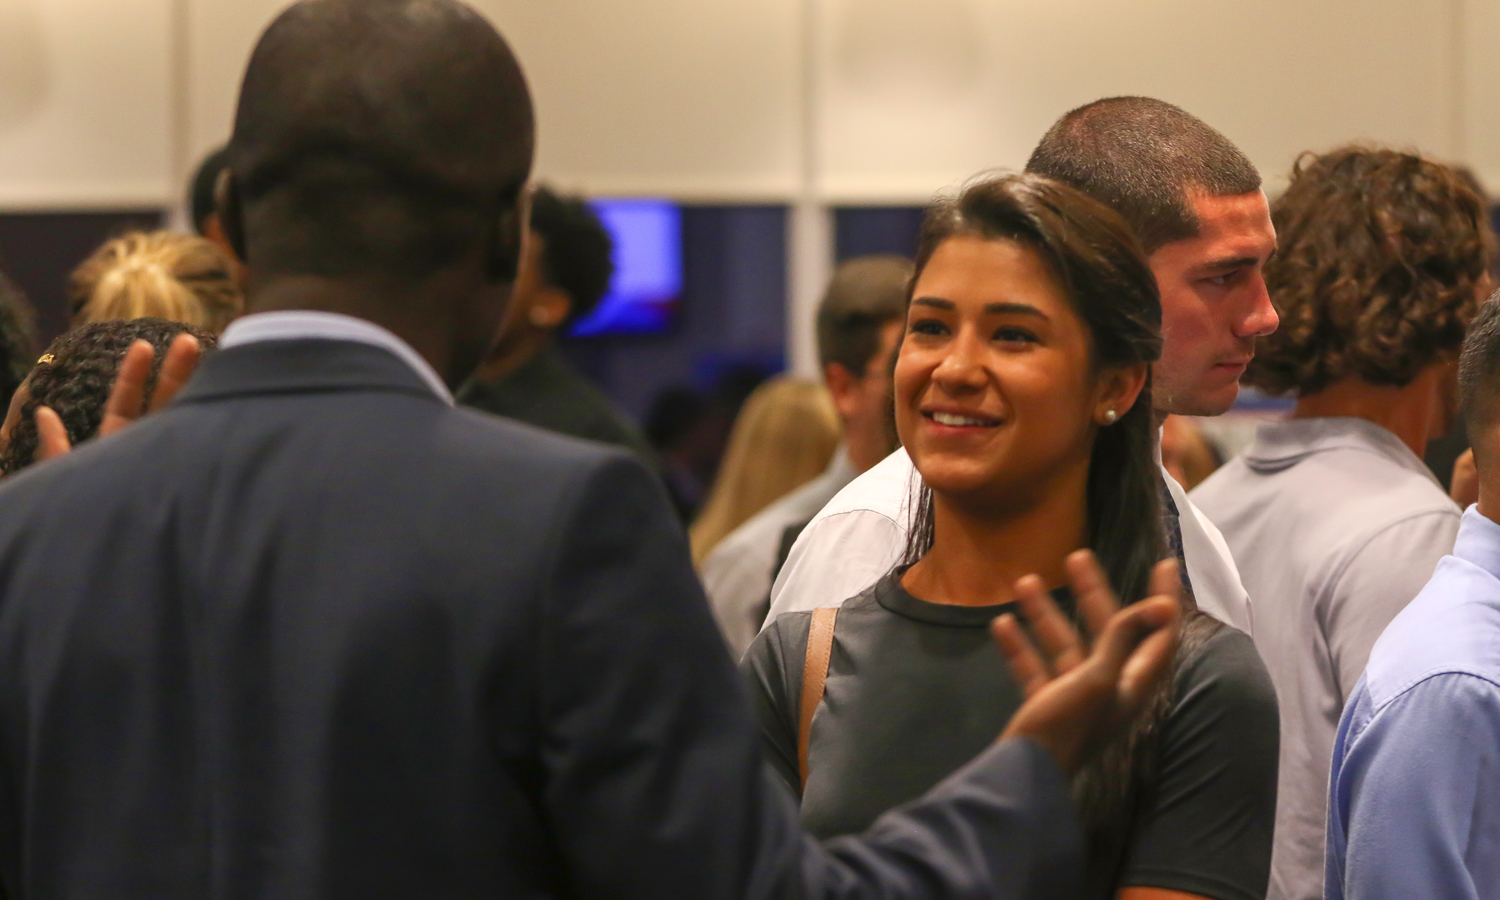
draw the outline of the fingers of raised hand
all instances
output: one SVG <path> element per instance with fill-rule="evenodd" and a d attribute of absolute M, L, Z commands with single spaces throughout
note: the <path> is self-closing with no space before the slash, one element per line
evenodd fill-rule
<path fill-rule="evenodd" d="M 1045 663 L 1012 614 L 1006 614 L 995 619 L 991 624 L 991 635 L 1005 658 L 1014 678 L 1022 688 L 1025 696 L 1030 697 L 1049 683 L 1051 675 Z"/>
<path fill-rule="evenodd" d="M 111 434 L 140 418 L 144 412 L 144 397 L 155 354 L 153 346 L 146 340 L 137 340 L 128 349 L 122 360 L 101 421 L 98 434 L 104 436 Z"/>
<path fill-rule="evenodd" d="M 201 348 L 198 340 L 192 335 L 184 332 L 174 338 L 164 357 L 150 405 L 150 411 L 154 412 L 168 405 L 193 375 L 201 356 Z"/>
<path fill-rule="evenodd" d="M 1133 716 L 1150 696 L 1153 687 L 1166 671 L 1177 649 L 1181 609 L 1174 598 L 1163 596 L 1153 596 L 1122 610 L 1114 616 L 1102 635 L 1093 660 L 1107 671 L 1107 676 L 1116 683 L 1121 717 Z"/>
<path fill-rule="evenodd" d="M 38 434 L 38 444 L 34 454 L 34 460 L 38 462 L 66 454 L 72 449 L 66 428 L 59 415 L 49 407 L 39 406 L 35 411 L 34 416 Z"/>
<path fill-rule="evenodd" d="M 1083 661 L 1087 654 L 1085 643 L 1053 601 L 1040 578 L 1033 574 L 1018 580 L 1015 586 L 1015 595 L 1032 634 L 1052 672 L 1058 675 L 1066 673 Z"/>
<path fill-rule="evenodd" d="M 1087 550 L 1081 550 L 1070 553 L 1065 562 L 1076 604 L 1092 639 L 1101 634 L 1118 608 L 1119 604 L 1106 576 L 1092 552 Z"/>
<path fill-rule="evenodd" d="M 1179 564 L 1177 560 L 1172 558 L 1160 560 L 1153 569 L 1149 584 L 1149 591 L 1148 596 L 1162 596 L 1171 598 L 1175 602 L 1180 602 L 1180 596 L 1182 581 L 1179 572 Z"/>

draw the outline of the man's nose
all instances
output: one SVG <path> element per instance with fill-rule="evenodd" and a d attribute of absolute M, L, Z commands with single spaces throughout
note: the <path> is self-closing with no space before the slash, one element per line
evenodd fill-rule
<path fill-rule="evenodd" d="M 1279 316 L 1273 305 L 1262 273 L 1257 271 L 1246 287 L 1247 295 L 1244 299 L 1244 312 L 1235 329 L 1237 338 L 1257 338 L 1272 334 L 1279 326 Z"/>

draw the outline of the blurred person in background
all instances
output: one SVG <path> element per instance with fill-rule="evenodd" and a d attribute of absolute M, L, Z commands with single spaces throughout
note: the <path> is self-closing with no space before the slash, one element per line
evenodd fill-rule
<path fill-rule="evenodd" d="M 1030 173 L 979 182 L 933 209 L 922 229 L 909 311 L 895 369 L 895 416 L 902 442 L 921 477 L 912 492 L 913 525 L 903 560 L 842 608 L 783 614 L 755 639 L 742 665 L 752 683 L 768 762 L 802 801 L 803 822 L 819 838 L 852 833 L 930 788 L 986 745 L 1021 702 L 1023 687 L 989 650 L 991 622 L 1053 592 L 1059 607 L 1070 612 L 1081 585 L 1078 550 L 1092 551 L 1100 566 L 1089 575 L 1110 585 L 1125 603 L 1170 592 L 1183 606 L 1183 638 L 1173 670 L 1137 731 L 1074 782 L 1089 840 L 1085 896 L 1091 900 L 1260 900 L 1264 895 L 1271 848 L 1277 752 L 1276 697 L 1250 637 L 1199 612 L 1180 586 L 1162 526 L 1150 365 L 1161 351 L 1161 310 L 1156 283 L 1138 242 L 1119 216 L 1075 189 Z"/>
<path fill-rule="evenodd" d="M 67 295 L 74 324 L 147 317 L 183 323 L 217 335 L 242 312 L 244 300 L 233 258 L 205 238 L 163 230 L 151 232 L 132 232 L 106 242 L 74 270 L 68 281 Z"/>
<path fill-rule="evenodd" d="M 723 538 L 774 501 L 815 478 L 826 469 L 841 439 L 840 422 L 828 389 L 823 384 L 779 376 L 764 383 L 751 394 L 735 420 L 723 458 L 704 506 L 689 530 L 694 565 L 698 567 Z"/>
<path fill-rule="evenodd" d="M 706 392 L 694 386 L 680 384 L 664 388 L 653 398 L 645 419 L 645 434 L 661 465 L 661 474 L 674 507 L 685 527 L 695 519 L 703 504 L 725 454 L 731 430 L 748 397 L 767 380 L 768 373 L 758 365 L 730 365 L 714 379 L 712 389 Z"/>
<path fill-rule="evenodd" d="M 155 352 L 141 402 L 151 403 L 158 373 L 176 336 L 186 333 L 196 338 L 201 349 L 213 348 L 217 339 L 211 332 L 181 323 L 151 317 L 83 324 L 56 339 L 37 362 L 11 400 L 0 431 L 0 475 L 12 475 L 46 455 L 37 455 L 42 442 L 37 414 L 44 407 L 56 416 L 65 431 L 67 447 L 94 437 L 100 429 L 106 405 L 127 352 L 137 341 L 147 341 Z"/>
<path fill-rule="evenodd" d="M 462 404 L 559 433 L 624 447 L 655 469 L 658 465 L 640 431 L 613 407 L 609 400 L 566 360 L 555 345 L 556 337 L 594 309 L 608 290 L 613 274 L 612 239 L 601 221 L 582 198 L 561 196 L 541 185 L 531 193 L 530 234 L 515 291 L 495 343 L 481 367 L 457 393 L 456 398 Z"/>
<path fill-rule="evenodd" d="M 36 360 L 37 346 L 35 312 L 24 291 L 0 271 L 0 400 L 8 404 Z"/>
<path fill-rule="evenodd" d="M 1266 282 L 1282 323 L 1277 333 L 1261 339 L 1243 381 L 1272 396 L 1295 394 L 1297 404 L 1289 421 L 1261 424 L 1253 444 L 1194 491 L 1193 500 L 1223 532 L 1256 606 L 1254 639 L 1281 697 L 1282 747 L 1271 900 L 1312 900 L 1322 897 L 1329 765 L 1341 713 L 1379 635 L 1430 578 L 1440 558 L 1452 551 L 1461 512 L 1424 464 L 1421 455 L 1430 440 L 1449 431 L 1455 416 L 1457 356 L 1468 324 L 1491 285 L 1489 267 L 1494 245 L 1486 204 L 1450 167 L 1405 152 L 1348 146 L 1322 155 L 1305 154 L 1294 167 L 1289 185 L 1272 207 L 1281 249 L 1266 267 Z"/>
<path fill-rule="evenodd" d="M 1255 338 L 1274 331 L 1277 321 L 1261 272 L 1277 245 L 1259 173 L 1246 156 L 1221 133 L 1177 106 L 1146 97 L 1114 97 L 1087 104 L 1065 114 L 1045 134 L 1029 159 L 1026 170 L 1073 186 L 1119 213 L 1142 243 L 1160 289 L 1163 343 L 1160 360 L 1152 367 L 1156 415 L 1212 416 L 1227 412 L 1238 397 L 1240 375 L 1254 352 Z M 911 517 L 906 504 L 915 475 L 909 455 L 899 451 L 846 486 L 799 536 L 773 586 L 770 619 L 789 611 L 835 606 L 869 588 L 901 558 Z M 1252 629 L 1251 603 L 1222 537 L 1165 469 L 1160 470 L 1162 521 L 1185 585 L 1201 610 L 1247 633 Z"/>
<path fill-rule="evenodd" d="M 1222 465 L 1223 461 L 1218 448 L 1189 417 L 1168 415 L 1162 423 L 1160 441 L 1161 466 L 1187 491 L 1192 491 Z"/>
<path fill-rule="evenodd" d="M 901 335 L 912 263 L 908 258 L 892 255 L 874 255 L 847 260 L 838 266 L 822 298 L 816 321 L 819 355 L 826 385 L 841 423 L 843 439 L 822 475 L 775 501 L 728 534 L 702 562 L 701 574 L 713 613 L 736 659 L 744 653 L 766 617 L 773 572 L 790 529 L 798 532 L 845 484 L 889 455 L 897 445 L 891 415 L 890 364 Z"/>

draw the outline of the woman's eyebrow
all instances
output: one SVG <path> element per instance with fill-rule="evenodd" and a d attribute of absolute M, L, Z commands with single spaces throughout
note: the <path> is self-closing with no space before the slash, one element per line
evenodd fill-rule
<path fill-rule="evenodd" d="M 1009 302 L 988 303 L 984 308 L 984 312 L 991 315 L 1000 314 L 1014 314 L 1034 316 L 1046 320 L 1050 320 L 1049 316 L 1040 309 L 1029 304 Z"/>
<path fill-rule="evenodd" d="M 911 301 L 913 305 L 919 305 L 933 307 L 945 310 L 954 310 L 956 307 L 953 301 L 935 297 L 916 297 Z"/>

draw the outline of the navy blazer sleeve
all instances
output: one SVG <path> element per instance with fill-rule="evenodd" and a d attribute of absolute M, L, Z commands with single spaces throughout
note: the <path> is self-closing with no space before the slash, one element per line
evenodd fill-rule
<path fill-rule="evenodd" d="M 539 623 L 537 672 L 543 810 L 561 849 L 570 893 L 579 896 L 714 900 L 739 897 L 898 898 L 1069 898 L 1080 890 L 1082 842 L 1065 779 L 1038 745 L 1024 740 L 997 745 L 915 803 L 882 817 L 866 835 L 819 844 L 801 831 L 795 801 L 762 763 L 756 727 L 744 687 L 718 634 L 692 569 L 685 540 L 657 484 L 639 463 L 613 455 L 581 475 L 560 502 Z"/>

